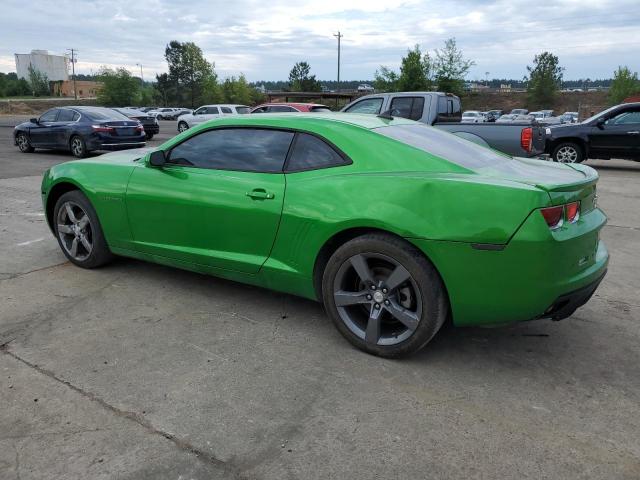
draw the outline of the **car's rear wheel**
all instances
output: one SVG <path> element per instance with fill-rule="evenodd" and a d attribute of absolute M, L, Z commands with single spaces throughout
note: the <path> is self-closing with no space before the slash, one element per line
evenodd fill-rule
<path fill-rule="evenodd" d="M 556 146 L 553 151 L 552 156 L 553 160 L 557 162 L 564 163 L 580 163 L 584 160 L 584 156 L 582 148 L 577 144 L 573 142 L 565 142 Z"/>
<path fill-rule="evenodd" d="M 85 158 L 88 154 L 85 141 L 80 136 L 76 135 L 70 138 L 70 148 L 73 155 L 77 158 Z"/>
<path fill-rule="evenodd" d="M 60 246 L 65 256 L 73 263 L 84 268 L 95 268 L 101 266 L 110 261 L 113 257 L 104 237 L 96 212 L 87 198 L 83 193 L 77 190 L 73 190 L 62 195 L 55 204 L 53 218 L 53 227 Z"/>
<path fill-rule="evenodd" d="M 181 133 L 187 130 L 188 130 L 189 127 L 187 123 L 183 121 L 182 121 L 178 123 L 178 131 Z"/>
<path fill-rule="evenodd" d="M 327 312 L 342 335 L 355 346 L 369 353 L 384 357 L 398 357 L 416 352 L 426 345 L 438 331 L 447 317 L 448 305 L 444 287 L 437 271 L 419 250 L 405 240 L 386 234 L 373 233 L 358 237 L 344 244 L 331 256 L 324 271 L 322 284 L 323 300 Z"/>
<path fill-rule="evenodd" d="M 30 153 L 34 151 L 34 147 L 30 144 L 29 140 L 26 135 L 27 134 L 22 133 L 18 133 L 16 137 L 16 142 L 18 147 L 21 152 L 26 153 Z"/>

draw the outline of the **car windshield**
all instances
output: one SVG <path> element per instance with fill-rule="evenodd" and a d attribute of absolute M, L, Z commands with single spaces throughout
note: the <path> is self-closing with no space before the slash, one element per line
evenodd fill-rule
<path fill-rule="evenodd" d="M 93 109 L 82 110 L 83 115 L 84 114 L 92 120 L 106 120 L 104 121 L 113 120 L 121 121 L 125 120 L 129 120 L 129 118 L 121 113 L 111 109 L 107 108 L 91 108 Z"/>
<path fill-rule="evenodd" d="M 511 157 L 461 138 L 453 134 L 423 124 L 412 124 L 410 125 L 398 125 L 378 128 L 373 131 L 431 154 L 466 168 L 478 168 L 490 166 L 510 161 Z"/>

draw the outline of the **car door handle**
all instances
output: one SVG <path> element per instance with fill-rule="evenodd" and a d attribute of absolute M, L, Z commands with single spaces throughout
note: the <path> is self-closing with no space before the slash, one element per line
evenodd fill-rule
<path fill-rule="evenodd" d="M 263 189 L 255 189 L 249 192 L 246 192 L 246 196 L 247 196 L 253 199 L 262 199 L 260 200 L 268 199 L 272 199 L 276 196 L 274 194 Z"/>
<path fill-rule="evenodd" d="M 630 131 L 628 132 L 627 133 L 627 134 L 632 135 L 639 135 L 640 133 L 640 131 Z"/>

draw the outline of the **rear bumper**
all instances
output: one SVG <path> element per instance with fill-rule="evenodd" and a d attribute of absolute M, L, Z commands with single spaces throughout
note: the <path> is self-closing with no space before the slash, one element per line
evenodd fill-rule
<path fill-rule="evenodd" d="M 550 318 L 554 320 L 562 320 L 572 315 L 576 309 L 586 304 L 594 293 L 606 274 L 606 269 L 605 272 L 595 281 L 587 285 L 572 292 L 559 296 L 545 311 L 539 318 Z"/>
<path fill-rule="evenodd" d="M 153 124 L 145 124 L 143 125 L 144 129 L 145 132 L 149 134 L 154 134 L 154 135 L 159 133 L 159 125 L 155 123 L 151 123 Z"/>
<path fill-rule="evenodd" d="M 136 148 L 141 148 L 146 146 L 146 141 L 135 141 L 133 142 L 120 142 L 116 143 L 106 142 L 98 142 L 92 143 L 89 149 L 92 150 L 106 150 L 110 151 L 121 150 Z"/>
<path fill-rule="evenodd" d="M 606 222 L 606 217 L 600 210 L 595 209 L 582 217 L 577 223 L 563 227 L 555 232 L 550 232 L 541 215 L 537 214 L 530 217 L 502 250 L 476 249 L 470 243 L 411 239 L 431 260 L 441 275 L 449 297 L 454 324 L 462 326 L 481 325 L 497 325 L 542 318 L 564 318 L 588 301 L 607 271 L 609 255 L 605 245 L 598 237 L 599 231 Z"/>

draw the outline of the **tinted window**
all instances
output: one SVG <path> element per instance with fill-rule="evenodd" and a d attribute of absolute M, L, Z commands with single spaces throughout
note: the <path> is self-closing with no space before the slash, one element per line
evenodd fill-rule
<path fill-rule="evenodd" d="M 40 122 L 51 122 L 55 121 L 58 114 L 58 109 L 51 109 L 43 114 L 39 119 Z"/>
<path fill-rule="evenodd" d="M 357 113 L 376 114 L 380 113 L 383 101 L 383 98 L 372 98 L 359 101 L 344 111 L 351 113 Z"/>
<path fill-rule="evenodd" d="M 406 144 L 467 168 L 476 168 L 499 164 L 510 161 L 510 157 L 463 139 L 457 136 L 426 125 L 417 124 L 376 128 L 373 131 L 394 139 Z"/>
<path fill-rule="evenodd" d="M 236 107 L 236 112 L 239 114 L 247 114 L 250 112 L 250 108 L 245 106 L 240 106 L 242 107 Z"/>
<path fill-rule="evenodd" d="M 271 112 L 294 112 L 298 110 L 288 106 L 270 106 L 268 111 Z"/>
<path fill-rule="evenodd" d="M 616 125 L 631 124 L 636 124 L 640 123 L 640 111 L 627 111 L 616 116 L 606 123 L 612 123 Z"/>
<path fill-rule="evenodd" d="M 424 106 L 424 97 L 397 97 L 392 100 L 390 108 L 392 111 L 392 115 L 408 118 L 414 120 L 418 120 L 422 117 Z"/>
<path fill-rule="evenodd" d="M 312 135 L 299 133 L 296 138 L 292 153 L 287 164 L 287 171 L 293 171 L 310 169 L 315 168 L 323 168 L 336 165 L 345 164 L 344 159 L 330 146 L 324 141 Z"/>
<path fill-rule="evenodd" d="M 210 130 L 190 138 L 173 149 L 170 154 L 168 162 L 172 163 L 210 169 L 235 170 L 261 172 L 281 172 L 294 133 L 264 129 L 237 128 L 235 129 L 220 129 Z"/>
<path fill-rule="evenodd" d="M 461 107 L 459 99 L 455 97 L 439 96 L 438 99 L 438 121 L 454 121 L 460 117 Z"/>
<path fill-rule="evenodd" d="M 207 107 L 205 113 L 208 114 L 218 114 L 219 112 L 217 107 Z"/>
<path fill-rule="evenodd" d="M 264 107 L 258 107 L 251 113 L 266 113 L 268 108 L 267 106 L 262 106 Z"/>
<path fill-rule="evenodd" d="M 221 112 L 224 113 L 231 114 L 232 112 L 231 108 L 227 107 L 221 107 Z"/>
<path fill-rule="evenodd" d="M 61 109 L 57 119 L 58 122 L 70 122 L 74 120 L 74 116 L 75 112 L 73 110 L 65 109 Z"/>
<path fill-rule="evenodd" d="M 126 116 L 111 109 L 105 108 L 91 108 L 93 109 L 82 110 L 82 112 L 88 116 L 92 120 L 108 120 L 123 121 L 130 120 Z"/>
<path fill-rule="evenodd" d="M 195 110 L 194 114 L 202 114 L 206 113 L 206 107 L 201 107 L 196 110 Z"/>

